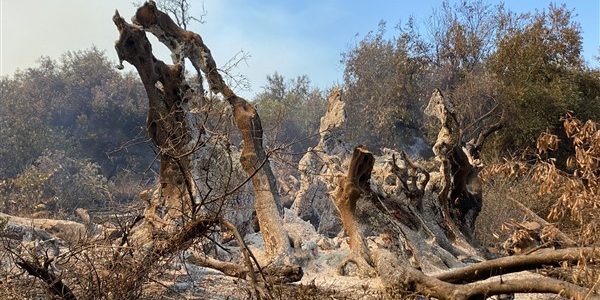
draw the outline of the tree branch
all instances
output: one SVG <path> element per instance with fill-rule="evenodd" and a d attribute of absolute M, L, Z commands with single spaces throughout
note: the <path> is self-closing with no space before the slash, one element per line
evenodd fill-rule
<path fill-rule="evenodd" d="M 501 294 L 516 293 L 551 293 L 578 300 L 591 299 L 600 299 L 599 295 L 590 293 L 590 290 L 559 280 L 550 278 L 538 279 L 504 279 L 497 281 L 482 281 L 466 284 L 454 284 L 426 275 L 422 272 L 413 268 L 398 260 L 398 257 L 386 250 L 380 250 L 377 254 L 377 268 L 386 285 L 395 288 L 399 288 L 418 293 L 425 296 L 444 300 L 461 300 L 484 299 L 488 297 Z"/>
<path fill-rule="evenodd" d="M 205 44 L 199 34 L 181 28 L 166 14 L 158 10 L 153 2 L 147 2 L 138 9 L 133 20 L 134 24 L 139 25 L 153 34 L 171 50 L 174 60 L 180 62 L 186 57 L 191 61 L 199 76 L 203 73 L 207 78 L 210 90 L 215 93 L 221 93 L 229 103 L 233 112 L 235 123 L 242 136 L 243 142 L 243 147 L 240 159 L 242 166 L 251 179 L 255 193 L 255 203 L 257 216 L 263 235 L 268 256 L 287 255 L 292 251 L 287 234 L 281 227 L 283 210 L 277 189 L 275 176 L 271 168 L 263 146 L 263 131 L 260 117 L 251 103 L 236 95 L 224 81 L 209 48 Z"/>
<path fill-rule="evenodd" d="M 77 300 L 71 289 L 58 277 L 52 272 L 48 270 L 47 266 L 45 267 L 38 266 L 37 264 L 33 263 L 23 260 L 15 262 L 20 268 L 26 271 L 31 275 L 38 278 L 46 283 L 50 292 L 54 295 L 61 298 L 65 300 Z"/>
<path fill-rule="evenodd" d="M 434 276 L 440 280 L 451 283 L 465 283 L 477 281 L 499 275 L 540 268 L 546 266 L 560 266 L 560 262 L 576 262 L 582 259 L 600 258 L 600 249 L 589 247 L 584 248 L 573 248 L 554 250 L 549 250 L 526 255 L 521 255 L 505 257 L 473 264 L 463 268 L 453 270 Z"/>
<path fill-rule="evenodd" d="M 510 200 L 529 218 L 543 226 L 554 226 L 548 222 L 544 219 L 539 216 L 524 205 L 520 202 L 513 198 L 509 196 L 508 199 Z M 578 245 L 576 242 L 563 232 L 559 230 L 555 227 L 557 231 L 556 237 L 560 240 L 563 247 L 570 247 Z"/>

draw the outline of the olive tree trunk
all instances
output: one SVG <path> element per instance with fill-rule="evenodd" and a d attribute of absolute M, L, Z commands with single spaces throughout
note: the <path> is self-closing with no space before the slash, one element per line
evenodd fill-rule
<path fill-rule="evenodd" d="M 202 77 L 206 78 L 211 92 L 222 95 L 230 105 L 236 124 L 243 139 L 243 147 L 240 160 L 244 170 L 251 179 L 255 193 L 255 204 L 257 216 L 265 243 L 266 252 L 270 257 L 287 256 L 291 249 L 288 237 L 282 226 L 282 208 L 277 190 L 275 177 L 262 144 L 262 127 L 259 116 L 253 106 L 249 102 L 235 94 L 224 81 L 208 48 L 198 34 L 181 28 L 165 13 L 157 9 L 155 2 L 149 1 L 140 7 L 133 19 L 135 26 L 129 25 L 116 14 L 115 21 L 121 35 L 116 47 L 120 59 L 132 63 L 138 71 L 148 94 L 150 105 L 149 109 L 148 130 L 153 141 L 161 151 L 161 197 L 166 199 L 159 204 L 170 203 L 182 214 L 195 210 L 195 205 L 200 201 L 194 200 L 196 187 L 193 181 L 196 163 L 193 155 L 183 155 L 194 150 L 194 141 L 201 141 L 202 131 L 196 128 L 196 123 L 187 106 L 188 97 L 204 97 L 204 91 L 201 85 Z M 145 31 L 152 33 L 171 50 L 174 65 L 166 65 L 152 55 L 152 48 L 145 35 Z M 197 72 L 199 87 L 192 90 L 183 77 L 183 63 L 186 58 L 190 60 Z"/>

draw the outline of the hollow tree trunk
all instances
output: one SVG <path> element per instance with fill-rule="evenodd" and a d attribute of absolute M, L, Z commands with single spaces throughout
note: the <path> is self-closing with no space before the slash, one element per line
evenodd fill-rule
<path fill-rule="evenodd" d="M 333 200 L 340 213 L 344 227 L 348 235 L 351 253 L 341 267 L 350 262 L 354 262 L 363 274 L 378 274 L 385 286 L 440 299 L 483 299 L 494 295 L 524 292 L 560 294 L 574 299 L 597 299 L 598 295 L 587 289 L 566 282 L 537 275 L 533 277 L 511 277 L 508 273 L 534 269 L 542 265 L 557 265 L 563 263 L 592 259 L 600 254 L 596 249 L 588 248 L 558 250 L 524 256 L 485 260 L 483 253 L 473 246 L 461 232 L 471 224 L 464 222 L 469 216 L 451 211 L 465 207 L 448 201 L 467 196 L 479 196 L 470 189 L 468 180 L 478 166 L 463 152 L 464 157 L 457 157 L 456 151 L 460 149 L 459 138 L 451 135 L 455 127 L 444 121 L 435 151 L 441 164 L 440 172 L 429 172 L 403 154 L 385 148 L 381 157 L 375 157 L 362 146 L 356 147 L 347 165 L 347 175 L 340 176 Z M 430 108 L 442 113 L 449 108 L 438 90 L 434 95 Z M 363 231 L 368 226 L 372 235 L 387 236 L 388 242 L 367 244 Z M 337 112 L 327 112 L 343 115 L 343 104 Z M 330 168 L 336 169 L 334 160 L 329 160 Z M 484 262 L 467 265 L 476 259 Z M 459 228 L 449 228 L 447 222 Z M 435 276 L 426 275 L 434 272 L 439 274 Z M 501 274 L 503 278 L 490 278 Z M 447 211 L 441 207 L 447 203 Z M 469 213 L 468 209 L 461 212 Z"/>
<path fill-rule="evenodd" d="M 398 176 L 407 198 L 423 196 L 424 208 L 415 210 L 410 207 L 398 206 L 398 200 L 386 193 L 385 178 L 380 176 L 384 169 L 379 164 L 374 171 L 375 157 L 362 146 L 358 146 L 354 150 L 346 176 L 340 177 L 334 197 L 334 201 L 339 210 L 344 227 L 349 237 L 351 253 L 342 266 L 349 262 L 354 262 L 364 274 L 373 275 L 377 273 L 387 288 L 398 289 L 440 299 L 462 300 L 483 299 L 495 295 L 524 292 L 529 293 L 552 293 L 566 296 L 572 299 L 597 299 L 598 295 L 588 289 L 562 281 L 538 275 L 531 277 L 510 277 L 509 273 L 538 268 L 543 265 L 557 265 L 567 262 L 577 262 L 583 259 L 592 259 L 600 255 L 596 248 L 578 248 L 550 251 L 536 254 L 502 258 L 482 262 L 466 266 L 460 262 L 460 256 L 469 253 L 468 245 L 460 245 L 460 235 L 450 242 L 444 242 L 444 231 L 439 228 L 442 214 L 435 214 L 440 204 L 436 197 L 445 181 L 441 177 L 453 174 L 437 174 L 438 179 L 429 182 L 429 175 L 420 180 L 418 175 L 408 176 L 410 169 L 417 173 L 426 171 L 416 165 L 403 154 L 401 167 L 397 165 L 393 154 L 392 174 Z M 397 234 L 392 239 L 401 241 L 406 247 L 393 242 L 368 248 L 361 229 L 363 226 L 380 227 L 387 234 Z M 458 268 L 433 276 L 427 275 L 424 270 L 432 271 L 426 260 L 436 255 L 445 265 L 438 265 L 441 269 L 452 267 Z M 462 254 L 452 253 L 451 247 L 468 251 Z M 410 260 L 410 255 L 417 259 L 418 269 Z M 424 189 L 423 184 L 439 186 Z M 497 275 L 505 277 L 482 281 Z M 471 248 L 471 253 L 476 255 L 477 249 Z M 453 257 L 458 264 L 451 265 Z M 364 206 L 370 203 L 376 207 Z M 449 186 L 448 191 L 453 190 L 453 186 Z"/>
<path fill-rule="evenodd" d="M 390 234 L 402 249 L 397 250 L 412 257 L 413 263 L 428 271 L 441 270 L 450 267 L 458 267 L 462 265 L 461 259 L 472 257 L 481 258 L 481 254 L 465 239 L 454 224 L 455 230 L 450 230 L 448 223 L 453 224 L 451 213 L 443 213 L 442 204 L 448 201 L 440 202 L 440 196 L 446 187 L 450 191 L 452 186 L 444 181 L 451 178 L 450 167 L 442 169 L 443 173 L 437 172 L 431 173 L 410 160 L 407 155 L 388 149 L 383 149 L 383 155 L 376 157 L 371 165 L 355 161 L 361 157 L 349 154 L 341 135 L 335 134 L 343 127 L 345 113 L 342 93 L 338 90 L 330 95 L 327 113 L 321 120 L 321 140 L 316 147 L 317 151 L 309 151 L 300 162 L 300 167 L 314 173 L 303 175 L 300 191 L 309 190 L 311 184 L 322 181 L 326 189 L 319 196 L 335 204 L 354 251 L 348 261 L 352 262 L 352 256 L 364 258 L 361 270 L 363 275 L 371 273 L 368 255 L 363 255 L 369 250 L 356 241 L 362 240 L 359 236 L 361 227 L 368 228 L 371 235 Z M 300 216 L 305 211 L 318 209 L 311 197 L 297 197 L 293 206 Z M 369 182 L 373 190 L 363 183 L 361 189 L 357 189 L 360 198 L 344 200 L 352 190 L 347 184 L 359 179 Z M 363 147 L 355 149 L 364 156 L 374 156 Z M 345 178 L 340 183 L 333 178 Z M 346 205 L 343 201 L 350 201 L 351 205 Z"/>
<path fill-rule="evenodd" d="M 328 98 L 326 115 L 321 118 L 319 130 L 320 139 L 317 145 L 303 156 L 298 165 L 300 176 L 300 187 L 295 197 L 291 210 L 301 218 L 312 223 L 319 233 L 332 237 L 336 236 L 342 228 L 339 212 L 331 198 L 337 185 L 334 175 L 345 172 L 338 163 L 327 163 L 332 160 L 339 160 L 344 161 L 352 155 L 352 148 L 346 146 L 343 142 L 345 117 L 345 103 L 342 98 L 342 89 L 334 89 Z"/>
<path fill-rule="evenodd" d="M 452 102 L 443 96 L 441 92 L 436 89 L 431 97 L 424 113 L 438 118 L 441 123 L 441 127 L 435 144 L 432 149 L 440 165 L 440 172 L 443 176 L 442 189 L 438 195 L 438 200 L 442 209 L 443 217 L 451 235 L 463 234 L 468 240 L 472 240 L 475 221 L 481 209 L 482 202 L 481 193 L 470 190 L 467 186 L 471 179 L 476 178 L 479 166 L 473 166 L 461 144 L 461 131 Z"/>

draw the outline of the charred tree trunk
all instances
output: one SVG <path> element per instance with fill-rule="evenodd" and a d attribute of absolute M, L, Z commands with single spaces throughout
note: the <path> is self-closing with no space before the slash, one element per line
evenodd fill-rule
<path fill-rule="evenodd" d="M 262 144 L 263 140 L 263 131 L 259 116 L 253 106 L 245 100 L 232 94 L 228 99 L 233 111 L 236 124 L 242 136 L 244 145 L 242 151 L 240 160 L 244 169 L 252 179 L 256 197 L 255 204 L 257 217 L 268 253 L 271 257 L 282 254 L 288 254 L 290 250 L 289 238 L 281 226 L 283 210 L 277 189 L 275 177 L 270 166 L 269 161 Z"/>
<path fill-rule="evenodd" d="M 195 211 L 195 207 L 186 206 L 187 202 L 193 206 L 199 201 L 189 201 L 194 195 L 195 186 L 193 180 L 194 176 L 190 176 L 194 171 L 194 158 L 181 154 L 190 151 L 190 141 L 199 140 L 202 132 L 194 131 L 191 121 L 186 123 L 186 117 L 189 112 L 183 105 L 186 101 L 186 95 L 193 92 L 184 81 L 182 72 L 184 59 L 188 58 L 196 70 L 200 83 L 203 74 L 207 79 L 211 92 L 222 94 L 230 104 L 236 123 L 244 142 L 240 161 L 248 176 L 252 177 L 252 182 L 255 192 L 255 204 L 258 218 L 268 255 L 273 258 L 280 255 L 287 256 L 291 249 L 287 234 L 282 227 L 282 208 L 277 190 L 275 177 L 270 167 L 268 157 L 262 145 L 262 128 L 259 116 L 249 102 L 235 94 L 224 81 L 218 70 L 210 51 L 199 35 L 181 28 L 166 14 L 157 9 L 153 1 L 149 1 L 139 8 L 133 20 L 140 28 L 129 25 L 116 14 L 115 21 L 121 34 L 117 47 L 120 59 L 129 61 L 135 66 L 143 81 L 150 100 L 149 133 L 157 146 L 166 151 L 161 151 L 161 174 L 162 196 L 168 202 L 179 202 L 178 209 L 183 212 Z M 144 30 L 151 32 L 172 51 L 174 66 L 167 66 L 152 55 L 151 47 L 144 34 Z M 203 97 L 202 87 L 195 93 Z"/>
<path fill-rule="evenodd" d="M 433 115 L 442 117 L 442 125 L 434 151 L 440 166 L 439 172 L 425 169 L 402 152 L 384 149 L 381 156 L 376 157 L 362 146 L 356 147 L 350 157 L 344 143 L 338 135 L 331 135 L 344 125 L 345 116 L 343 100 L 339 90 L 332 93 L 326 115 L 321 120 L 322 135 L 317 150 L 308 152 L 300 162 L 302 169 L 315 171 L 313 177 L 303 178 L 301 192 L 311 183 L 321 181 L 328 189 L 323 197 L 328 194 L 338 211 L 348 238 L 350 253 L 338 269 L 343 273 L 348 262 L 356 264 L 360 275 L 378 275 L 387 288 L 419 294 L 439 299 L 484 299 L 489 296 L 521 292 L 557 293 L 575 299 L 598 297 L 587 289 L 575 285 L 533 274 L 534 278 L 509 277 L 508 273 L 534 269 L 542 265 L 555 265 L 560 262 L 574 262 L 599 256 L 593 249 L 573 249 L 486 261 L 486 254 L 477 248 L 470 236 L 481 198 L 481 192 L 474 181 L 481 164 L 469 149 L 481 148 L 481 144 L 475 142 L 462 146 L 458 124 L 453 116 L 451 103 L 445 100 L 439 91 L 435 91 L 427 111 Z M 297 197 L 294 206 L 299 215 L 311 208 L 305 197 Z M 489 278 L 495 275 L 503 275 L 503 278 Z M 474 205 L 468 205 L 468 201 L 475 201 Z M 472 264 L 473 260 L 484 262 Z M 533 284 L 541 280 L 544 284 Z"/>
<path fill-rule="evenodd" d="M 314 148 L 309 150 L 299 162 L 298 169 L 301 175 L 300 180 L 300 189 L 296 194 L 291 210 L 301 218 L 311 222 L 319 233 L 332 237 L 337 235 L 342 228 L 338 209 L 330 198 L 338 184 L 335 179 L 335 174 L 340 174 L 346 171 L 336 164 L 328 164 L 327 162 L 333 159 L 344 160 L 352 154 L 351 149 L 343 143 L 345 117 L 345 103 L 342 98 L 342 89 L 334 89 L 328 98 L 326 115 L 321 118 L 319 132 L 320 138 L 319 142 Z"/>
<path fill-rule="evenodd" d="M 359 146 L 354 149 L 347 175 L 339 179 L 337 191 L 335 193 L 334 200 L 335 204 L 339 211 L 344 228 L 349 237 L 349 245 L 352 252 L 345 262 L 342 263 L 339 268 L 340 273 L 344 273 L 344 267 L 349 262 L 355 263 L 363 275 L 374 276 L 375 272 L 368 248 L 355 215 L 357 202 L 363 195 L 363 191 L 369 191 L 369 182 L 374 162 L 374 157 L 366 148 Z"/>
<path fill-rule="evenodd" d="M 43 281 L 47 286 L 50 293 L 61 299 L 68 300 L 77 300 L 77 297 L 73 293 L 71 289 L 61 280 L 61 278 L 48 269 L 48 265 L 40 266 L 35 263 L 23 260 L 16 262 L 18 266 L 27 272 L 32 276 L 36 277 Z"/>
<path fill-rule="evenodd" d="M 440 172 L 443 177 L 442 191 L 438 194 L 438 199 L 443 211 L 444 221 L 452 231 L 456 226 L 459 232 L 452 232 L 450 234 L 463 234 L 468 240 L 472 240 L 475 221 L 482 207 L 481 189 L 476 187 L 478 180 L 479 165 L 473 165 L 472 160 L 468 158 L 469 153 L 465 152 L 461 143 L 461 131 L 452 102 L 443 96 L 437 88 L 432 95 L 428 105 L 425 110 L 426 114 L 436 117 L 442 123 L 433 151 L 440 164 Z"/>
<path fill-rule="evenodd" d="M 195 207 L 198 202 L 195 184 L 193 178 L 194 152 L 200 143 L 203 133 L 201 129 L 197 127 L 197 116 L 191 114 L 189 110 L 189 103 L 193 96 L 193 92 L 185 81 L 183 73 L 183 66 L 179 64 L 168 65 L 156 58 L 152 52 L 152 47 L 143 30 L 127 23 L 117 12 L 113 18 L 120 34 L 115 46 L 120 60 L 129 62 L 137 69 L 148 96 L 149 104 L 147 123 L 148 134 L 157 149 L 160 160 L 160 179 L 158 188 L 150 195 L 146 194 L 143 198 L 149 202 L 145 215 L 144 224 L 148 226 L 148 230 L 166 229 L 191 219 L 195 211 Z M 151 233 L 145 232 L 148 237 Z"/>

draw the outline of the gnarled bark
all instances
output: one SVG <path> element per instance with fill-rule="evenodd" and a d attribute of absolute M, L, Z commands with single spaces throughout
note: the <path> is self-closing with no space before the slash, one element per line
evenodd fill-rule
<path fill-rule="evenodd" d="M 332 237 L 337 235 L 342 228 L 339 213 L 333 202 L 332 196 L 337 185 L 336 178 L 337 174 L 344 172 L 340 165 L 351 153 L 351 148 L 347 147 L 342 140 L 346 120 L 345 103 L 342 97 L 342 89 L 334 89 L 328 97 L 326 114 L 320 119 L 320 139 L 318 143 L 313 149 L 309 149 L 299 162 L 298 168 L 300 172 L 300 188 L 295 197 L 291 210 L 301 218 L 312 223 L 319 233 Z"/>
<path fill-rule="evenodd" d="M 440 173 L 430 173 L 403 154 L 384 149 L 384 155 L 376 158 L 361 146 L 356 148 L 349 162 L 347 176 L 341 176 L 333 198 L 348 236 L 351 253 L 342 266 L 350 262 L 356 263 L 363 274 L 378 274 L 386 286 L 440 299 L 483 299 L 488 296 L 511 293 L 555 293 L 575 299 L 598 296 L 589 290 L 566 282 L 532 274 L 536 279 L 507 275 L 516 272 L 535 269 L 545 265 L 557 265 L 561 262 L 573 262 L 585 257 L 590 258 L 599 255 L 595 249 L 575 249 L 542 252 L 526 256 L 502 258 L 486 261 L 485 254 L 472 245 L 469 236 L 476 213 L 455 202 L 475 197 L 480 200 L 481 194 L 469 187 L 470 176 L 477 172 L 480 166 L 462 149 L 457 124 L 448 110 L 452 106 L 447 104 L 438 90 L 432 97 L 432 104 L 428 109 L 445 117 L 439 138 L 434 149 L 441 164 Z M 362 230 L 369 227 L 371 235 L 384 232 L 392 241 L 369 248 Z M 484 262 L 466 265 L 473 260 Z M 502 278 L 489 278 L 497 275 L 506 275 Z M 533 284 L 543 278 L 543 284 Z M 449 268 L 456 270 L 439 273 Z M 425 275 L 434 272 L 439 275 Z"/>
<path fill-rule="evenodd" d="M 349 237 L 349 245 L 352 252 L 346 260 L 340 267 L 340 273 L 343 273 L 343 269 L 348 262 L 352 262 L 356 264 L 362 274 L 370 276 L 374 276 L 375 272 L 368 248 L 356 218 L 355 214 L 357 202 L 361 197 L 364 191 L 369 191 L 369 182 L 374 162 L 374 157 L 364 146 L 359 146 L 354 149 L 353 155 L 350 161 L 350 165 L 346 176 L 339 178 L 338 185 L 334 198 L 335 204 L 339 211 L 344 228 Z"/>
<path fill-rule="evenodd" d="M 145 197 L 149 203 L 145 213 L 147 223 L 154 225 L 150 227 L 153 231 L 159 225 L 163 226 L 185 224 L 187 217 L 193 221 L 204 199 L 199 196 L 202 192 L 194 180 L 199 177 L 200 156 L 194 153 L 204 144 L 197 115 L 191 114 L 190 107 L 186 105 L 190 97 L 204 97 L 203 86 L 192 89 L 183 77 L 183 61 L 187 57 L 196 69 L 199 83 L 205 75 L 211 91 L 222 94 L 231 106 L 235 122 L 244 140 L 240 160 L 243 169 L 251 180 L 255 193 L 255 206 L 267 255 L 274 269 L 288 270 L 273 277 L 284 277 L 282 281 L 296 281 L 303 275 L 300 267 L 288 268 L 291 248 L 288 236 L 282 226 L 282 209 L 274 175 L 270 167 L 268 157 L 262 145 L 262 128 L 259 116 L 253 106 L 230 89 L 219 73 L 212 55 L 200 36 L 177 26 L 170 17 L 156 8 L 151 0 L 139 8 L 133 20 L 137 26 L 127 24 L 117 13 L 114 18 L 120 33 L 116 46 L 120 61 L 126 60 L 136 67 L 148 94 L 150 105 L 148 123 L 148 130 L 153 142 L 160 149 L 161 169 L 161 187 L 152 194 Z M 152 55 L 152 49 L 143 31 L 150 31 L 171 50 L 174 66 L 166 65 Z M 254 279 L 254 271 L 243 271 L 230 265 L 207 260 L 204 261 L 238 276 L 249 273 Z M 158 215 L 165 210 L 173 213 Z"/>
<path fill-rule="evenodd" d="M 126 22 L 117 12 L 113 18 L 120 35 L 115 47 L 120 61 L 126 61 L 130 63 L 137 69 L 149 99 L 149 106 L 147 122 L 148 134 L 155 146 L 159 149 L 160 167 L 160 178 L 159 187 L 152 194 L 147 196 L 148 206 L 145 212 L 144 224 L 147 230 L 166 229 L 193 217 L 196 205 L 201 200 L 197 199 L 196 187 L 193 179 L 194 165 L 194 151 L 200 142 L 203 132 L 197 127 L 198 121 L 196 116 L 191 114 L 188 106 L 193 92 L 184 79 L 182 64 L 168 65 L 156 58 L 152 52 L 152 47 L 143 30 Z M 148 231 L 145 236 L 151 236 Z"/>
<path fill-rule="evenodd" d="M 472 165 L 473 159 L 469 159 L 471 154 L 464 151 L 461 143 L 462 133 L 452 102 L 443 96 L 437 88 L 433 93 L 425 110 L 426 114 L 436 117 L 442 123 L 433 151 L 440 164 L 440 172 L 443 177 L 442 189 L 438 195 L 438 200 L 442 209 L 445 221 L 452 234 L 462 234 L 471 241 L 474 229 L 475 221 L 482 207 L 481 189 L 474 188 L 478 181 L 477 177 L 480 165 Z M 468 148 L 474 151 L 480 151 L 482 142 L 489 133 L 481 139 L 480 144 Z M 457 225 L 460 232 L 455 231 Z"/>

